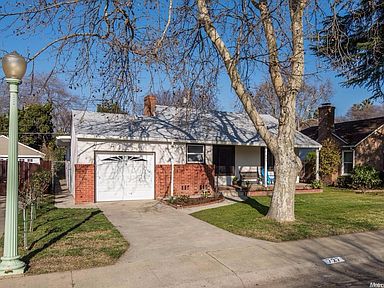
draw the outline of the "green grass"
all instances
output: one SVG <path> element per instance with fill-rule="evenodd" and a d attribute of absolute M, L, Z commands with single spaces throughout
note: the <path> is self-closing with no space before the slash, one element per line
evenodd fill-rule
<path fill-rule="evenodd" d="M 191 214 L 195 217 L 211 224 L 239 235 L 276 242 L 320 237 L 375 230 L 384 229 L 384 196 L 378 196 L 357 194 L 353 191 L 326 187 L 323 193 L 316 194 L 298 195 L 295 198 L 295 212 L 296 220 L 294 223 L 282 224 L 264 217 L 268 210 L 268 206 L 270 202 L 270 197 L 256 197 L 250 198 L 245 202 L 201 211 Z"/>
<path fill-rule="evenodd" d="M 128 244 L 117 229 L 112 225 L 99 209 L 60 209 L 56 208 L 49 201 L 41 206 L 38 212 L 34 225 L 34 231 L 28 234 L 28 240 L 29 250 L 24 250 L 22 240 L 23 240 L 21 228 L 22 228 L 21 216 L 19 216 L 19 252 L 24 262 L 27 263 L 27 273 L 32 274 L 36 274 L 81 269 L 107 265 L 115 263 L 120 256 L 127 250 Z M 3 238 L 1 238 L 0 252 L 2 256 L 3 242 Z"/>

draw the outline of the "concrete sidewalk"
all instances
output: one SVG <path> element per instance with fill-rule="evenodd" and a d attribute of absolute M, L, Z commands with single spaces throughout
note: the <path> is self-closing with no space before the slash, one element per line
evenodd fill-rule
<path fill-rule="evenodd" d="M 369 287 L 369 282 L 384 283 L 383 271 L 384 247 L 384 231 L 354 234 L 318 239 L 276 243 L 247 238 L 235 235 L 194 218 L 186 214 L 155 201 L 127 201 L 97 204 L 97 205 L 130 243 L 130 248 L 115 265 L 83 270 L 13 278 L 0 280 L 0 287 L 161 287 L 320 287 Z M 342 256 L 347 262 L 327 266 L 320 260 L 324 257 Z"/>

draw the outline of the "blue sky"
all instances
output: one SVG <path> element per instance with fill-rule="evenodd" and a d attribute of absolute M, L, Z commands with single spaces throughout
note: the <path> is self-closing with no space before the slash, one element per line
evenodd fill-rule
<path fill-rule="evenodd" d="M 333 85 L 334 94 L 330 101 L 336 106 L 336 115 L 339 116 L 344 115 L 348 108 L 352 106 L 354 103 L 358 103 L 370 96 L 370 94 L 365 88 L 343 88 L 340 83 L 343 79 L 336 76 L 336 72 L 329 69 L 319 73 L 318 76 L 323 80 L 330 79 Z M 54 36 L 49 34 L 36 36 L 28 39 L 14 36 L 11 30 L 9 33 L 2 33 L 3 37 L 0 38 L 0 50 L 10 52 L 14 50 L 25 56 L 32 55 L 38 51 L 42 47 Z M 219 94 L 217 98 L 219 103 L 219 107 L 224 110 L 233 110 L 233 107 L 236 100 L 236 97 L 231 88 L 228 77 L 224 74 L 220 77 L 219 86 Z M 38 72 L 45 73 L 49 72 L 52 66 L 52 62 L 53 56 L 47 51 L 34 61 L 35 71 Z M 306 62 L 306 66 L 309 70 L 318 65 L 319 60 L 307 54 Z M 143 73 L 142 80 L 143 87 L 148 82 L 147 76 Z M 87 97 L 87 88 L 83 92 L 73 91 L 74 93 Z M 260 75 L 260 78 L 256 77 L 260 81 L 266 78 L 268 75 Z M 143 88 L 143 94 L 150 92 L 146 87 Z M 65 81 L 67 75 L 59 75 Z M 90 110 L 94 107 L 95 103 L 90 103 Z M 31 67 L 27 70 L 31 72 Z"/>

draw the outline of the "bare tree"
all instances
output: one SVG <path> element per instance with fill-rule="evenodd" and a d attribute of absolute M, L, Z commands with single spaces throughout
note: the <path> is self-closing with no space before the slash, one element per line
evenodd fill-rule
<path fill-rule="evenodd" d="M 225 66 L 233 88 L 239 98 L 255 127 L 275 157 L 275 183 L 273 196 L 267 216 L 281 222 L 294 221 L 294 198 L 296 177 L 302 166 L 301 162 L 294 152 L 294 145 L 296 98 L 303 82 L 304 68 L 304 48 L 303 15 L 307 4 L 305 0 L 282 1 L 279 5 L 284 5 L 290 21 L 290 29 L 291 37 L 288 36 L 285 40 L 290 40 L 283 44 L 289 43 L 290 47 L 286 53 L 290 54 L 285 64 L 288 65 L 288 69 L 282 69 L 281 55 L 276 27 L 277 23 L 272 13 L 277 7 L 265 1 L 242 2 L 244 21 L 249 16 L 259 19 L 263 30 L 268 52 L 268 63 L 270 78 L 280 106 L 278 135 L 274 135 L 270 133 L 262 119 L 259 111 L 254 105 L 250 91 L 246 87 L 239 70 L 239 60 L 244 40 L 248 40 L 242 34 L 246 32 L 240 27 L 236 39 L 239 44 L 232 49 L 218 31 L 217 13 L 213 14 L 212 4 L 204 0 L 198 0 L 199 20 Z M 255 32 L 256 26 L 249 30 Z M 280 8 L 279 11 L 285 12 Z M 287 74 L 283 75 L 284 70 Z"/>
<path fill-rule="evenodd" d="M 200 110 L 214 110 L 217 108 L 216 99 L 215 95 L 212 95 L 210 91 L 206 91 L 199 94 L 197 94 L 193 91 L 189 90 L 177 90 L 172 92 L 170 91 L 163 91 L 156 93 L 157 104 L 161 105 L 170 106 L 183 107 L 192 108 Z"/>
<path fill-rule="evenodd" d="M 303 121 L 313 118 L 316 113 L 318 106 L 322 103 L 329 101 L 332 94 L 332 86 L 329 80 L 319 84 L 313 84 L 308 81 L 307 83 L 304 82 L 297 95 L 296 100 L 296 126 L 297 130 L 300 130 L 300 126 Z M 269 114 L 278 119 L 280 111 L 278 96 L 275 93 L 274 88 L 271 82 L 266 81 L 255 88 L 255 92 L 252 93 L 252 98 L 255 106 L 259 109 L 261 113 Z"/>
<path fill-rule="evenodd" d="M 33 104 L 43 104 L 51 101 L 53 109 L 52 113 L 53 119 L 52 119 L 56 132 L 67 133 L 70 131 L 71 114 L 70 116 L 70 110 L 80 106 L 82 103 L 79 97 L 71 93 L 62 80 L 53 75 L 36 74 L 23 80 L 23 85 L 20 86 L 19 101 L 18 103 L 21 108 Z M 5 113 L 8 111 L 9 103 L 9 99 L 7 91 L 8 87 L 4 84 L 1 89 L 0 102 L 1 104 L 0 113 Z"/>
<path fill-rule="evenodd" d="M 121 104 L 136 103 L 134 98 L 140 90 L 140 70 L 149 70 L 150 85 L 166 82 L 171 91 L 190 89 L 200 96 L 208 90 L 213 96 L 219 81 L 229 80 L 233 89 L 258 132 L 275 157 L 275 185 L 271 205 L 267 216 L 281 222 L 294 220 L 294 198 L 296 177 L 301 168 L 301 162 L 294 152 L 294 142 L 296 106 L 296 98 L 303 84 L 304 68 L 304 29 L 309 32 L 312 27 L 311 20 L 318 2 L 309 2 L 309 8 L 306 0 L 283 0 L 279 1 L 255 0 L 230 1 L 206 0 L 183 0 L 176 3 L 155 0 L 140 2 L 128 1 L 64 0 L 49 4 L 44 1 L 36 1 L 14 5 L 12 1 L 3 6 L 0 20 L 12 18 L 20 21 L 4 21 L 2 29 L 7 29 L 7 23 L 20 24 L 15 31 L 19 34 L 36 34 L 49 29 L 56 37 L 29 58 L 31 62 L 48 49 L 56 55 L 56 69 L 72 72 L 72 84 L 75 88 L 83 81 L 87 80 L 96 83 L 90 97 L 98 93 Z M 271 133 L 263 122 L 259 109 L 255 106 L 250 88 L 257 75 L 268 73 L 279 104 L 279 126 L 277 135 Z M 225 71 L 226 78 L 220 77 L 220 71 Z M 303 20 L 306 9 L 308 22 Z M 154 81 L 157 76 L 160 80 Z"/>
<path fill-rule="evenodd" d="M 358 104 L 353 104 L 353 106 L 348 109 L 344 117 L 341 117 L 341 119 L 339 119 L 339 122 L 344 121 L 359 120 L 371 118 L 382 117 L 384 116 L 384 104 L 378 104 L 376 105 L 371 102 L 373 101 L 368 100 L 364 100 L 362 103 Z"/>
<path fill-rule="evenodd" d="M 10 1 L 3 3 L 0 8 L 1 32 L 6 33 L 10 31 L 20 37 L 28 35 L 53 35 L 44 39 L 41 48 L 27 56 L 32 65 L 42 54 L 49 51 L 52 55 L 53 71 L 60 72 L 70 72 L 69 87 L 73 89 L 79 89 L 83 87 L 89 87 L 89 100 L 102 98 L 103 100 L 111 98 L 121 106 L 128 106 L 134 108 L 137 93 L 141 91 L 138 76 L 139 72 L 156 62 L 161 60 L 157 51 L 162 42 L 161 31 L 164 27 L 156 23 L 157 18 L 160 23 L 159 5 L 154 1 L 147 1 L 134 6 L 134 1 L 96 0 L 64 0 L 51 3 L 44 1 Z M 145 26 L 146 22 L 154 24 Z"/>

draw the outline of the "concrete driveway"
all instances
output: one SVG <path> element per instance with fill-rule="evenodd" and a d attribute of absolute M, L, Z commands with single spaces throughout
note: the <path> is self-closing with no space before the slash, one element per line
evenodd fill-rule
<path fill-rule="evenodd" d="M 347 286 L 360 287 L 369 287 L 370 282 L 384 283 L 382 274 L 383 268 L 384 250 L 383 243 L 384 235 L 383 231 L 309 240 L 275 243 L 240 237 L 210 225 L 184 213 L 154 201 L 130 201 L 126 202 L 101 203 L 97 205 L 130 243 L 130 248 L 115 265 L 97 268 L 0 280 L 0 287 L 58 287 L 93 287 L 228 287 L 343 287 Z M 333 256 L 342 256 L 347 262 L 326 266 L 320 259 Z"/>
<path fill-rule="evenodd" d="M 330 286 L 328 281 L 336 285 L 342 283 L 367 284 L 368 279 L 379 281 L 384 280 L 382 277 L 384 253 L 382 245 L 384 232 L 352 234 L 344 236 L 280 243 L 275 243 L 238 236 L 199 220 L 187 214 L 155 201 L 128 201 L 124 202 L 99 203 L 97 205 L 130 243 L 130 247 L 126 254 L 122 256 L 116 266 L 123 267 L 135 266 L 138 278 L 125 276 L 120 277 L 121 282 L 105 282 L 105 277 L 91 276 L 85 271 L 73 272 L 73 279 L 85 277 L 85 282 L 74 282 L 85 284 L 91 281 L 97 288 L 100 283 L 125 287 L 128 278 L 133 287 L 244 287 L 267 286 L 286 287 L 284 282 L 290 283 L 289 287 L 296 287 L 296 283 L 301 283 L 303 288 L 309 284 Z M 332 256 L 343 256 L 348 262 L 330 267 L 325 265 L 320 259 Z"/>
<path fill-rule="evenodd" d="M 161 260 L 167 257 L 174 257 L 180 255 L 189 255 L 195 253 L 204 253 L 210 251 L 251 246 L 259 246 L 268 245 L 268 242 L 242 237 L 217 228 L 209 224 L 156 201 L 127 201 L 121 202 L 98 203 L 97 205 L 114 225 L 118 228 L 125 238 L 128 239 L 131 245 L 129 250 L 121 259 L 121 261 L 128 262 L 151 260 Z"/>

